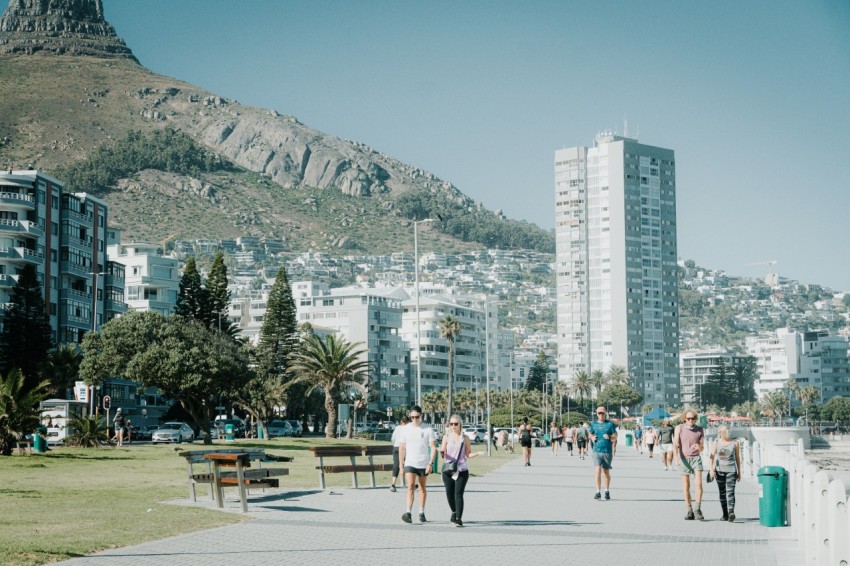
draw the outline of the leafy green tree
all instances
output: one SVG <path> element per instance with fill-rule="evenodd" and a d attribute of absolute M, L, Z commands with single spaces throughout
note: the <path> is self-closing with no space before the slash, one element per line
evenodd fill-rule
<path fill-rule="evenodd" d="M 541 392 L 544 386 L 548 381 L 550 371 L 548 358 L 543 350 L 539 350 L 535 361 L 529 370 L 525 383 L 524 388 L 529 391 L 534 391 Z"/>
<path fill-rule="evenodd" d="M 290 356 L 290 368 L 295 376 L 291 383 L 305 383 L 309 385 L 309 394 L 314 390 L 323 391 L 325 398 L 325 407 L 328 417 L 326 432 L 327 438 L 335 438 L 337 434 L 338 406 L 341 400 L 351 388 L 366 392 L 370 372 L 372 368 L 370 363 L 364 359 L 368 351 L 364 349 L 358 349 L 360 343 L 349 343 L 344 339 L 331 334 L 322 340 L 316 336 L 308 337 L 300 348 Z"/>
<path fill-rule="evenodd" d="M 230 293 L 228 286 L 227 268 L 224 261 L 224 254 L 219 250 L 215 256 L 204 288 L 206 303 L 207 326 L 213 329 L 217 329 L 231 337 L 238 332 L 238 328 L 233 325 L 229 319 Z"/>
<path fill-rule="evenodd" d="M 157 387 L 167 396 L 177 401 L 205 434 L 205 442 L 210 443 L 209 426 L 214 408 L 221 399 L 232 399 L 251 377 L 246 349 L 223 334 L 211 330 L 198 321 L 178 316 L 165 317 L 155 312 L 131 312 L 104 325 L 100 332 L 87 334 L 83 342 L 84 359 L 79 374 L 89 384 L 100 384 L 108 376 L 121 376 L 149 387 Z"/>
<path fill-rule="evenodd" d="M 28 263 L 22 269 L 17 282 L 11 293 L 10 302 L 2 318 L 3 326 L 0 336 L 0 370 L 4 374 L 15 368 L 20 369 L 24 376 L 24 389 L 34 388 L 40 381 L 39 377 L 48 354 L 53 344 L 53 335 L 46 312 L 42 288 L 38 281 L 35 267 Z"/>
<path fill-rule="evenodd" d="M 820 406 L 820 418 L 823 420 L 845 421 L 850 421 L 850 398 L 846 397 L 834 397 L 824 404 Z"/>
<path fill-rule="evenodd" d="M 32 433 L 39 422 L 38 404 L 47 397 L 47 392 L 50 385 L 48 381 L 43 381 L 31 387 L 26 386 L 26 377 L 20 369 L 12 368 L 0 381 L 0 455 L 8 456 L 12 454 L 13 445 L 27 434 Z"/>
<path fill-rule="evenodd" d="M 842 302 L 845 308 L 849 311 L 850 311 L 850 293 L 845 293 L 842 298 Z"/>
<path fill-rule="evenodd" d="M 610 385 L 604 389 L 599 399 L 599 403 L 608 407 L 631 407 L 638 404 L 643 401 L 643 396 L 629 385 L 616 384 Z"/>
<path fill-rule="evenodd" d="M 209 320 L 209 302 L 206 291 L 203 286 L 201 277 L 194 257 L 190 257 L 187 261 L 179 284 L 179 288 L 175 311 L 176 315 L 195 320 L 207 324 Z"/>
<path fill-rule="evenodd" d="M 448 382 L 446 412 L 446 418 L 450 417 L 452 413 L 452 396 L 454 385 L 454 369 L 455 347 L 455 340 L 459 335 L 461 331 L 461 327 L 460 322 L 451 315 L 447 315 L 439 321 L 440 332 L 440 336 L 446 340 L 449 348 L 448 357 Z"/>
<path fill-rule="evenodd" d="M 789 399 L 784 390 L 776 390 L 765 393 L 762 403 L 763 412 L 770 420 L 772 425 L 777 421 L 781 424 L 782 417 L 788 412 L 789 404 Z"/>

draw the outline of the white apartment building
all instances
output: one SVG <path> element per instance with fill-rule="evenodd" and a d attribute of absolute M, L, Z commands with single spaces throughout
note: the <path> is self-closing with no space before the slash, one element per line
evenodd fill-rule
<path fill-rule="evenodd" d="M 558 373 L 559 379 L 568 380 L 578 371 L 608 370 L 612 364 L 627 368 L 645 402 L 657 407 L 679 404 L 679 351 L 675 158 L 672 150 L 641 144 L 635 139 L 605 133 L 596 136 L 594 148 L 574 147 L 555 151 Z"/>
<path fill-rule="evenodd" d="M 367 357 L 373 365 L 373 381 L 379 396 L 370 403 L 370 410 L 383 410 L 408 406 L 411 401 L 410 345 L 401 337 L 400 330 L 402 323 L 402 300 L 387 294 L 385 290 L 366 289 L 361 287 L 347 287 L 328 290 L 310 282 L 294 282 L 292 286 L 299 325 L 308 322 L 317 327 L 332 329 L 353 343 L 360 343 L 368 350 Z"/>
<path fill-rule="evenodd" d="M 173 313 L 176 306 L 180 279 L 179 261 L 175 258 L 163 256 L 162 247 L 158 244 L 138 242 L 121 243 L 120 229 L 108 228 L 107 256 L 112 261 L 125 265 L 125 300 L 130 310 L 143 311 L 154 311 L 166 316 Z"/>
<path fill-rule="evenodd" d="M 767 392 L 784 389 L 791 376 L 799 373 L 799 363 L 802 344 L 800 333 L 793 332 L 786 328 L 782 328 L 772 334 L 763 336 L 749 336 L 745 338 L 745 347 L 748 353 L 756 359 L 757 372 L 759 376 L 755 384 L 755 389 L 759 398 L 763 397 Z"/>

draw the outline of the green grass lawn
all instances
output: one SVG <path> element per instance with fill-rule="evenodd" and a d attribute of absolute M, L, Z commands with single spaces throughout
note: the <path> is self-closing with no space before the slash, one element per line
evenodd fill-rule
<path fill-rule="evenodd" d="M 0 457 L 0 564 L 17 566 L 43 564 L 109 549 L 247 520 L 239 515 L 205 509 L 161 504 L 162 501 L 188 497 L 185 460 L 177 455 L 174 446 L 131 445 L 123 448 L 78 449 L 58 447 L 43 455 Z M 241 446 L 263 448 L 274 454 L 296 457 L 293 462 L 267 465 L 289 467 L 289 475 L 281 478 L 281 488 L 318 488 L 317 461 L 308 450 L 310 446 L 332 444 L 363 444 L 369 441 L 319 438 L 277 438 L 269 441 L 248 440 L 219 444 L 229 447 Z M 493 452 L 493 457 L 480 456 L 470 461 L 471 473 L 480 477 L 516 456 Z M 351 487 L 350 474 L 332 474 L 327 476 L 327 487 Z M 378 485 L 389 485 L 390 472 L 379 472 L 377 476 Z M 206 448 L 197 442 L 193 445 L 182 444 L 178 450 L 198 450 Z M 199 498 L 208 497 L 206 487 L 198 486 Z M 369 485 L 368 474 L 361 474 L 361 485 Z M 431 482 L 439 482 L 439 476 L 434 476 Z M 472 450 L 487 450 L 485 445 Z"/>

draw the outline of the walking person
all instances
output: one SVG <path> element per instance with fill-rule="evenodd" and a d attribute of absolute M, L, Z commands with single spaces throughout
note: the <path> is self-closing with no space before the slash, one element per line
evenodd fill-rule
<path fill-rule="evenodd" d="M 418 480 L 419 486 L 419 523 L 426 523 L 425 508 L 427 496 L 427 478 L 432 468 L 437 454 L 436 445 L 436 439 L 433 429 L 422 426 L 422 409 L 417 405 L 413 405 L 409 412 L 410 424 L 403 427 L 399 440 L 399 458 L 402 463 L 407 485 L 407 510 L 402 516 L 402 520 L 407 523 L 412 523 L 412 511 L 414 500 L 414 491 Z"/>
<path fill-rule="evenodd" d="M 575 431 L 574 427 L 570 426 L 565 426 L 563 434 L 564 440 L 567 449 L 570 455 L 573 456 L 573 447 L 575 439 Z"/>
<path fill-rule="evenodd" d="M 596 409 L 597 420 L 590 424 L 589 435 L 593 442 L 593 457 L 595 465 L 595 481 L 596 491 L 593 499 L 601 499 L 601 477 L 604 473 L 605 481 L 605 500 L 610 500 L 610 473 L 613 458 L 616 453 L 617 432 L 614 423 L 607 419 L 607 413 L 603 405 Z"/>
<path fill-rule="evenodd" d="M 576 431 L 576 443 L 578 447 L 579 459 L 582 460 L 586 459 L 586 449 L 588 437 L 587 429 L 586 424 L 582 422 L 579 426 Z"/>
<path fill-rule="evenodd" d="M 654 447 L 656 443 L 656 433 L 652 427 L 648 427 L 646 432 L 644 436 L 644 441 L 648 451 L 649 458 L 653 458 L 653 453 Z"/>
<path fill-rule="evenodd" d="M 401 470 L 399 452 L 401 434 L 403 433 L 403 428 L 410 422 L 407 416 L 403 416 L 400 421 L 400 424 L 394 430 L 391 437 L 393 444 L 393 467 L 390 491 L 393 492 L 397 492 L 396 484 Z"/>
<path fill-rule="evenodd" d="M 459 527 L 463 527 L 462 517 L 464 510 L 464 492 L 469 477 L 468 460 L 484 452 L 471 453 L 469 437 L 462 433 L 461 420 L 457 414 L 450 416 L 449 426 L 443 439 L 440 450 L 445 462 L 442 474 L 443 481 L 449 506 L 452 512 L 449 521 Z"/>
<path fill-rule="evenodd" d="M 641 454 L 643 453 L 642 441 L 643 437 L 643 430 L 639 423 L 634 430 L 634 438 L 636 451 Z"/>
<path fill-rule="evenodd" d="M 674 427 L 671 426 L 669 418 L 665 418 L 662 425 L 657 432 L 657 439 L 662 457 L 662 461 L 665 471 L 669 469 L 673 469 L 673 445 Z"/>
<path fill-rule="evenodd" d="M 562 442 L 562 438 L 560 432 L 560 427 L 552 420 L 550 427 L 550 439 L 552 446 L 552 454 L 557 455 Z"/>
<path fill-rule="evenodd" d="M 681 474 L 685 503 L 687 507 L 686 520 L 704 519 L 701 509 L 701 504 L 703 493 L 702 476 L 703 466 L 701 454 L 704 447 L 704 433 L 703 428 L 696 424 L 697 416 L 696 411 L 688 410 L 685 414 L 685 423 L 676 426 L 673 441 L 675 457 L 679 465 L 679 470 Z M 694 477 L 695 491 L 695 501 L 693 507 L 690 490 L 690 477 Z"/>
<path fill-rule="evenodd" d="M 530 462 L 532 447 L 532 428 L 528 421 L 528 417 L 524 417 L 522 423 L 519 427 L 519 438 L 523 453 L 524 466 L 530 466 Z"/>
<path fill-rule="evenodd" d="M 718 488 L 723 520 L 731 522 L 735 522 L 735 491 L 736 483 L 741 481 L 741 465 L 740 444 L 735 440 L 731 439 L 728 427 L 724 425 L 718 429 L 718 436 L 710 455 L 710 469 L 709 473 L 716 481 Z"/>
<path fill-rule="evenodd" d="M 126 427 L 126 420 L 124 416 L 121 408 L 118 408 L 115 416 L 113 420 L 113 425 L 115 433 L 114 439 L 115 439 L 117 443 L 116 447 L 120 447 L 123 446 L 124 430 L 125 425 Z"/>

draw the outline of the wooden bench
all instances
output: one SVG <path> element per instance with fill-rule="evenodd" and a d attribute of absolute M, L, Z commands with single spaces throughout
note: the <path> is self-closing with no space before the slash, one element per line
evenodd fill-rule
<path fill-rule="evenodd" d="M 357 472 L 371 473 L 371 487 L 376 487 L 375 471 L 390 471 L 394 468 L 392 463 L 374 463 L 374 456 L 392 456 L 393 450 L 392 445 L 375 445 L 373 446 L 329 446 L 315 447 L 309 448 L 319 460 L 318 470 L 321 489 L 326 489 L 325 474 L 332 473 L 352 473 L 352 487 L 359 488 Z M 325 458 L 349 458 L 349 464 L 325 464 Z M 357 463 L 357 458 L 367 457 L 368 463 Z"/>
<path fill-rule="evenodd" d="M 209 485 L 211 498 L 215 499 L 215 481 L 212 464 L 205 456 L 212 453 L 221 454 L 232 454 L 236 453 L 247 454 L 248 467 L 252 461 L 257 463 L 258 469 L 244 470 L 245 477 L 252 480 L 265 479 L 275 476 L 288 475 L 289 471 L 287 468 L 262 468 L 263 462 L 290 462 L 294 458 L 285 456 L 278 456 L 266 453 L 264 449 L 206 449 L 208 450 L 186 451 L 178 453 L 187 460 L 189 495 L 192 501 L 196 501 L 196 484 L 202 483 Z M 227 481 L 232 477 L 236 477 L 236 472 L 223 472 L 221 477 Z M 194 465 L 205 465 L 205 473 L 195 473 Z"/>

